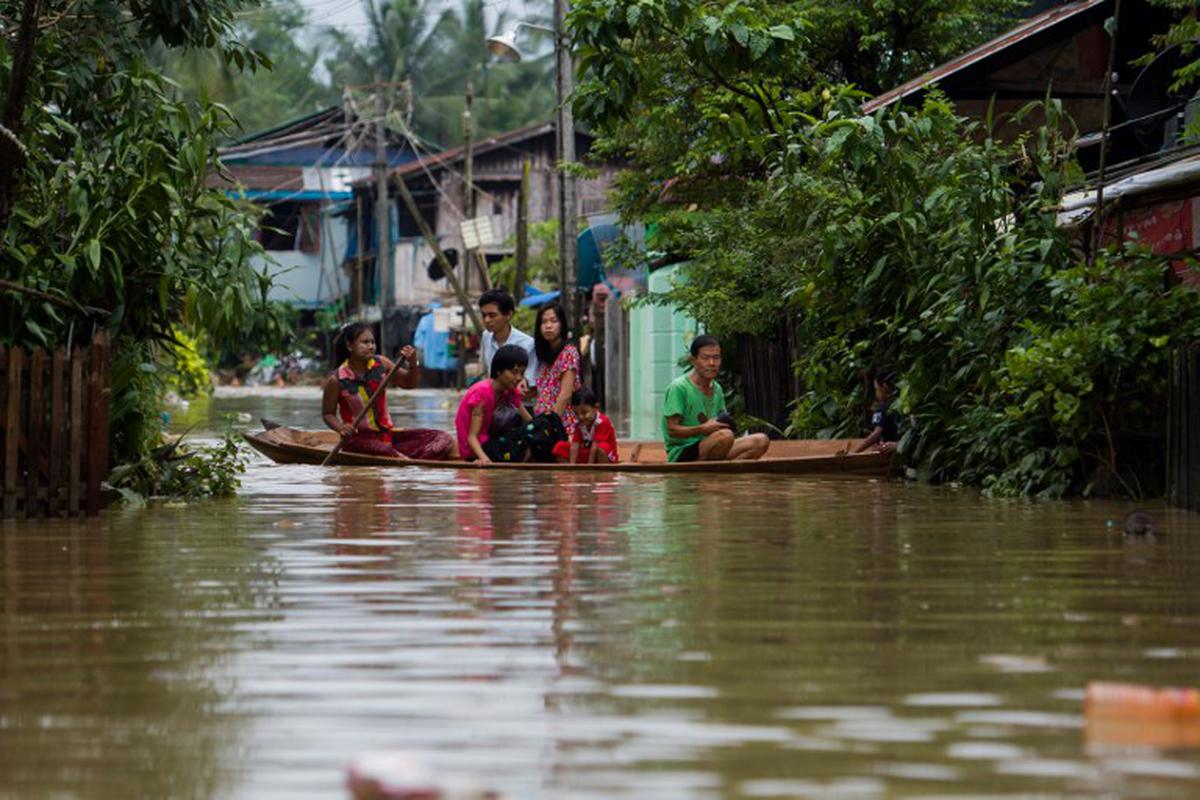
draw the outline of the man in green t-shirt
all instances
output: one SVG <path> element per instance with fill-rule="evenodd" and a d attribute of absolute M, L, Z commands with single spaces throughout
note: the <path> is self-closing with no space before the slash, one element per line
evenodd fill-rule
<path fill-rule="evenodd" d="M 721 366 L 721 349 L 719 341 L 711 335 L 700 335 L 693 340 L 690 347 L 691 371 L 673 381 L 667 388 L 663 410 L 663 434 L 669 462 L 732 460 L 752 460 L 760 458 L 767 452 L 769 441 L 766 435 L 759 433 L 736 438 L 729 424 L 717 419 L 726 410 L 723 389 L 715 380 Z"/>

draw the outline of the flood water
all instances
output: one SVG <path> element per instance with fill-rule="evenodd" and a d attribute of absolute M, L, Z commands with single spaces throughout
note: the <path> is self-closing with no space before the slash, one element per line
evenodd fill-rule
<path fill-rule="evenodd" d="M 107 511 L 98 521 L 0 524 L 0 797 L 342 798 L 347 763 L 372 750 L 404 751 L 446 781 L 467 779 L 510 798 L 1073 797 L 1188 798 L 1200 796 L 1200 750 L 1179 741 L 1108 741 L 1088 730 L 1081 699 L 1089 680 L 1189 686 L 1200 685 L 1200 517 L 1151 506 L 1161 532 L 1153 542 L 1126 542 L 1118 530 L 1127 507 L 1117 503 L 1000 501 L 967 490 L 900 483 L 789 478 L 559 475 L 277 466 L 255 456 L 236 500 Z M 319 426 L 317 394 L 309 391 L 218 398 L 188 412 L 210 434 L 227 412 L 271 416 L 293 425 Z M 397 423 L 450 427 L 452 395 L 425 393 L 391 399 Z"/>

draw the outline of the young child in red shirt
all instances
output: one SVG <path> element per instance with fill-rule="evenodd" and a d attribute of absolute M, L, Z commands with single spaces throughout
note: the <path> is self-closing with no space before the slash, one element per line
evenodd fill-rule
<path fill-rule="evenodd" d="M 610 420 L 597 407 L 594 392 L 586 386 L 572 393 L 570 404 L 578 422 L 570 441 L 556 444 L 553 452 L 558 461 L 578 464 L 601 463 L 617 463 L 619 459 L 615 429 Z"/>

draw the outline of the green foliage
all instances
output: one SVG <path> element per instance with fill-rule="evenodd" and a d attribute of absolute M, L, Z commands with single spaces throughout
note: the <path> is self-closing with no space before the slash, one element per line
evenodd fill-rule
<path fill-rule="evenodd" d="M 900 371 L 899 403 L 910 423 L 900 451 L 926 478 L 980 483 L 996 493 L 1060 495 L 1089 490 L 1089 476 L 1100 466 L 1123 482 L 1112 431 L 1153 431 L 1159 427 L 1166 382 L 1166 345 L 1172 336 L 1200 336 L 1200 295 L 1182 288 L 1165 289 L 1162 263 L 1136 250 L 1101 258 L 1086 268 L 1070 246 L 1070 232 L 1057 228 L 1053 210 L 1065 184 L 1077 174 L 1056 103 L 1037 109 L 1049 123 L 1012 143 L 995 142 L 980 125 L 964 121 L 936 95 L 917 110 L 892 109 L 866 118 L 831 94 L 825 114 L 789 137 L 764 180 L 744 179 L 726 202 L 707 211 L 665 211 L 663 228 L 694 255 L 685 281 L 657 300 L 680 305 L 720 335 L 747 333 L 768 337 L 787 324 L 800 345 L 796 368 L 805 389 L 792 408 L 791 433 L 803 436 L 861 436 L 871 401 L 857 376 L 873 365 Z"/>
<path fill-rule="evenodd" d="M 1124 253 L 1107 253 L 1092 265 L 1078 265 L 1055 272 L 1047 279 L 1049 313 L 1045 321 L 1025 321 L 1021 344 L 1010 347 L 996 376 L 996 402 L 974 414 L 984 428 L 978 444 L 987 460 L 1004 468 L 983 481 L 992 491 L 1006 494 L 1039 492 L 1055 495 L 1087 488 L 1079 471 L 1078 457 L 1081 453 L 1123 482 L 1112 432 L 1160 430 L 1168 382 L 1170 345 L 1189 341 L 1200 335 L 1200 295 L 1185 286 L 1166 287 L 1163 261 L 1130 245 Z M 1137 495 L 1134 475 L 1124 489 Z M 1020 431 L 1020 439 L 1004 435 Z"/>
<path fill-rule="evenodd" d="M 857 98 L 907 79 L 975 45 L 1011 24 L 1010 13 L 1027 5 L 1019 0 L 837 0 L 734 0 L 576 0 L 569 22 L 580 58 L 580 79 L 575 102 L 576 113 L 599 135 L 596 152 L 630 159 L 634 167 L 621 180 L 618 206 L 630 216 L 638 216 L 665 198 L 683 206 L 694 201 L 706 210 L 725 204 L 725 194 L 742 190 L 730 180 L 760 176 L 793 133 L 823 114 L 821 104 L 838 94 Z"/>
<path fill-rule="evenodd" d="M 435 0 L 366 0 L 363 4 L 370 24 L 365 42 L 342 31 L 327 29 L 328 56 L 323 60 L 334 86 L 371 84 L 377 71 L 386 82 L 410 81 L 412 98 L 412 129 L 422 138 L 448 147 L 462 142 L 465 82 L 472 79 L 474 96 L 473 124 L 478 135 L 495 134 L 549 118 L 554 108 L 554 64 L 549 39 L 545 37 L 538 52 L 516 64 L 494 62 L 483 43 L 487 37 L 502 32 L 511 22 L 501 8 L 488 26 L 488 3 L 484 0 L 459 0 L 453 4 Z M 526 2 L 522 21 L 540 22 L 549 4 L 544 0 Z M 521 47 L 537 45 L 528 29 L 521 29 Z"/>
<path fill-rule="evenodd" d="M 530 223 L 528 227 L 529 247 L 526 282 L 540 287 L 557 286 L 559 266 L 558 249 L 558 224 L 556 218 L 539 222 Z M 489 265 L 489 275 L 493 284 L 507 289 L 515 294 L 516 288 L 516 258 L 514 254 Z M 506 246 L 515 247 L 515 235 L 506 240 Z"/>
<path fill-rule="evenodd" d="M 141 505 L 146 499 L 165 498 L 195 500 L 207 497 L 232 497 L 240 485 L 239 475 L 245 472 L 247 458 L 236 437 L 230 433 L 214 444 L 191 451 L 184 446 L 182 437 L 173 442 L 156 447 L 134 462 L 118 466 L 110 473 L 107 484 L 126 504 Z"/>
<path fill-rule="evenodd" d="M 189 399 L 208 394 L 212 391 L 212 378 L 206 359 L 200 354 L 200 344 L 196 339 L 181 331 L 175 331 L 174 341 L 168 343 L 165 348 L 167 363 L 170 372 L 165 384 L 181 397 Z"/>
<path fill-rule="evenodd" d="M 1185 58 L 1185 62 L 1174 74 L 1175 81 L 1170 87 L 1171 92 L 1183 92 L 1193 90 L 1200 81 L 1200 58 L 1193 57 L 1200 42 L 1200 19 L 1196 15 L 1196 3 L 1192 0 L 1150 0 L 1153 5 L 1175 10 L 1178 16 L 1174 24 L 1163 34 L 1154 38 L 1153 43 L 1158 52 L 1177 46 Z M 1200 138 L 1200 123 L 1193 123 L 1185 133 L 1191 139 Z M 1139 60 L 1139 63 L 1148 63 L 1158 53 L 1154 52 Z"/>
<path fill-rule="evenodd" d="M 250 259 L 262 250 L 254 240 L 258 212 L 206 187 L 207 176 L 216 164 L 216 145 L 234 123 L 224 107 L 175 99 L 171 83 L 148 65 L 145 54 L 152 45 L 214 47 L 226 61 L 251 70 L 267 63 L 265 57 L 235 41 L 232 25 L 234 10 L 250 4 L 234 0 L 203 3 L 61 0 L 45 4 L 44 18 L 54 22 L 40 31 L 21 139 L 30 157 L 17 172 L 12 214 L 0 240 L 0 278 L 61 298 L 62 304 L 30 303 L 24 294 L 0 293 L 0 340 L 28 346 L 85 343 L 96 329 L 112 333 L 115 356 L 111 372 L 112 450 L 115 460 L 134 462 L 162 440 L 156 405 L 165 385 L 157 354 L 176 332 L 203 333 L 211 341 L 233 341 L 276 324 L 276 313 L 265 301 L 271 285 L 268 274 L 254 270 Z M 0 75 L 7 75 L 14 57 L 7 38 L 0 38 Z M 16 3 L 0 3 L 4 18 L 13 18 Z"/>
<path fill-rule="evenodd" d="M 243 131 L 254 132 L 275 126 L 295 117 L 335 104 L 341 95 L 338 89 L 317 79 L 314 69 L 320 58 L 319 48 L 305 44 L 296 34 L 308 19 L 307 10 L 296 0 L 274 0 L 270 4 L 244 11 L 238 17 L 231 34 L 255 52 L 267 55 L 270 64 L 254 70 L 242 69 L 237 61 L 225 58 L 219 47 L 206 48 L 172 49 L 159 45 L 151 50 L 154 63 L 179 86 L 180 96 L 190 101 L 220 103 L 228 109 Z"/>

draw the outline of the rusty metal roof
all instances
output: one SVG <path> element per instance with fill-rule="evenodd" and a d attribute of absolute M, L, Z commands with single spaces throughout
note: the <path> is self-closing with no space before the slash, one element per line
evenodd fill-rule
<path fill-rule="evenodd" d="M 863 113 L 871 113 L 977 63 L 1012 46 L 1074 18 L 1099 6 L 1107 4 L 1112 0 L 1077 0 L 1034 16 L 1002 35 L 961 56 L 935 68 L 918 77 L 873 98 L 862 105 Z"/>

